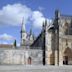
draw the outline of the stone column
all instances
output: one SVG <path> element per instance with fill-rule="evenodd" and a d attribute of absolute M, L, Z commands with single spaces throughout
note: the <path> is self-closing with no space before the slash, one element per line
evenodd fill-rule
<path fill-rule="evenodd" d="M 56 38 L 55 45 L 56 45 L 55 50 L 55 65 L 59 65 L 59 22 L 60 14 L 58 10 L 56 10 L 55 13 L 55 18 L 54 22 L 55 30 L 56 37 L 55 40 Z"/>
<path fill-rule="evenodd" d="M 59 33 L 57 29 L 56 32 L 56 37 L 55 46 L 56 44 L 55 51 L 55 65 L 59 65 Z"/>
<path fill-rule="evenodd" d="M 59 51 L 59 66 L 62 66 L 63 64 L 63 58 L 62 51 Z"/>

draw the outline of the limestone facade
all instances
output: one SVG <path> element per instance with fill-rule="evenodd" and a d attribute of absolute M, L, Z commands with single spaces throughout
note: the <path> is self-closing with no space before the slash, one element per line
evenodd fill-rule
<path fill-rule="evenodd" d="M 59 65 L 72 65 L 72 16 L 62 15 L 60 13 L 60 17 L 58 22 L 59 26 L 59 52 L 58 51 L 57 49 L 56 51 L 56 45 L 57 45 L 56 41 L 57 37 L 56 39 L 56 32 L 54 35 L 54 31 L 53 33 L 54 29 L 50 29 L 53 31 L 48 31 L 46 35 L 46 43 L 47 41 L 46 46 L 46 50 L 48 51 L 47 54 L 47 64 L 53 64 L 51 65 L 55 64 L 53 65 L 58 65 L 57 62 L 58 61 Z M 59 54 L 58 56 L 58 52 Z M 59 59 L 59 61 L 57 60 Z"/>

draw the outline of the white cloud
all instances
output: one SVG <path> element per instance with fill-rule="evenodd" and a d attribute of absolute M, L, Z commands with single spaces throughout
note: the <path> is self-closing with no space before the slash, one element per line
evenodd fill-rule
<path fill-rule="evenodd" d="M 11 5 L 9 4 L 5 6 L 0 10 L 0 24 L 3 24 L 1 25 L 6 24 L 13 25 L 17 26 L 21 24 L 22 19 L 24 16 L 24 23 L 27 24 L 27 22 L 31 23 L 31 25 L 32 23 L 35 28 L 38 28 L 42 26 L 42 22 L 46 19 L 45 18 L 42 12 L 40 11 L 34 11 L 30 8 L 25 5 L 19 4 L 15 4 Z"/>
<path fill-rule="evenodd" d="M 42 13 L 38 11 L 34 11 L 32 14 L 32 15 L 31 19 L 35 27 L 41 27 L 43 23 L 44 20 L 45 22 L 45 19 Z"/>
<path fill-rule="evenodd" d="M 20 45 L 20 43 L 17 43 L 18 48 Z"/>
<path fill-rule="evenodd" d="M 0 41 L 0 44 L 8 44 L 8 42 L 4 41 Z"/>
<path fill-rule="evenodd" d="M 0 36 L 0 40 L 13 40 L 16 39 L 12 36 L 5 33 L 1 35 Z"/>
<path fill-rule="evenodd" d="M 7 5 L 2 8 L 2 10 L 0 10 L 0 24 L 3 23 L 1 24 L 6 24 L 17 25 L 21 24 L 22 18 L 24 15 L 24 23 L 26 23 L 26 22 L 30 16 L 31 14 L 31 9 L 25 6 L 25 5 L 18 4 L 15 4 L 11 5 Z"/>
<path fill-rule="evenodd" d="M 37 8 L 41 11 L 44 11 L 42 10 L 46 9 L 40 6 Z"/>
<path fill-rule="evenodd" d="M 2 42 L 2 44 L 8 44 L 8 42 L 4 42 L 6 41 Z"/>

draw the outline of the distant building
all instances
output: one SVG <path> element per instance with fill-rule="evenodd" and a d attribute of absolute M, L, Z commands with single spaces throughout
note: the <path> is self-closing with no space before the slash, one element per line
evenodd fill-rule
<path fill-rule="evenodd" d="M 7 44 L 0 44 L 0 48 L 13 48 L 13 45 Z"/>

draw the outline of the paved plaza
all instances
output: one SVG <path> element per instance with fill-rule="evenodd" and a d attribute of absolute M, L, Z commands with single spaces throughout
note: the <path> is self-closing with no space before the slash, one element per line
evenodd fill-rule
<path fill-rule="evenodd" d="M 72 72 L 72 66 L 34 66 L 30 65 L 32 66 L 26 65 L 27 66 L 23 65 L 0 65 L 0 72 Z"/>

